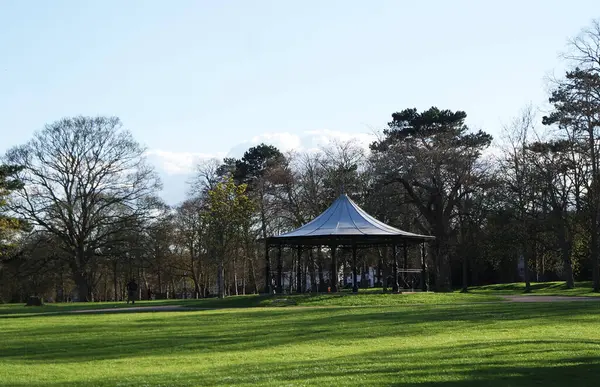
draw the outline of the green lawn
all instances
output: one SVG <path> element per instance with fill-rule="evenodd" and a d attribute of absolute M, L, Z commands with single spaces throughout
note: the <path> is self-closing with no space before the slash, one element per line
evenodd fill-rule
<path fill-rule="evenodd" d="M 38 315 L 21 306 L 0 306 L 0 385 L 25 386 L 86 386 L 259 385 L 276 386 L 341 385 L 373 386 L 406 385 L 431 386 L 597 386 L 600 374 L 600 302 L 522 304 L 501 302 L 479 303 L 483 299 L 496 300 L 491 295 L 436 295 L 438 294 L 323 297 L 296 297 L 297 303 L 307 307 L 265 307 L 175 312 L 96 314 L 60 314 Z M 228 300 L 186 301 L 186 305 L 203 305 L 230 302 L 230 306 L 256 305 L 274 298 L 240 297 Z M 55 312 L 74 306 L 53 305 Z M 423 303 L 415 306 L 419 296 Z"/>

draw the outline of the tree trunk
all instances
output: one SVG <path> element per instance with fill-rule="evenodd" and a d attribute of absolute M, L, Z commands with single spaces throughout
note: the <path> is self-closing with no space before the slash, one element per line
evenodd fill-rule
<path fill-rule="evenodd" d="M 118 284 L 118 262 L 115 260 L 113 263 L 113 281 L 114 297 L 114 301 L 119 301 Z"/>
<path fill-rule="evenodd" d="M 250 276 L 252 280 L 252 286 L 254 290 L 254 294 L 258 294 L 259 293 L 259 289 L 256 276 L 256 272 L 255 263 L 254 263 L 256 259 L 254 260 L 251 259 L 249 262 L 250 268 L 249 267 L 250 272 Z M 255 249 L 255 254 L 257 253 Z"/>
<path fill-rule="evenodd" d="M 108 276 L 104 276 L 104 297 L 102 301 L 107 301 L 109 297 L 108 296 L 108 291 L 109 287 L 108 280 Z"/>
<path fill-rule="evenodd" d="M 247 284 L 246 280 L 247 276 L 247 250 L 243 259 L 242 272 L 242 294 L 245 295 L 246 295 L 246 286 Z"/>
<path fill-rule="evenodd" d="M 565 274 L 566 280 L 566 286 L 569 290 L 574 288 L 574 279 L 572 266 L 570 254 L 570 251 L 566 250 L 563 250 L 562 254 L 563 260 L 563 266 Z"/>
<path fill-rule="evenodd" d="M 157 269 L 157 278 L 159 293 L 163 293 L 163 285 L 161 276 L 160 265 L 159 265 Z M 168 289 L 167 292 L 168 294 Z M 167 297 L 168 299 L 168 296 Z"/>
<path fill-rule="evenodd" d="M 464 293 L 468 292 L 468 255 L 463 252 L 462 257 L 462 287 L 461 292 Z"/>
<path fill-rule="evenodd" d="M 199 300 L 201 292 L 200 288 L 200 284 L 198 280 L 197 280 L 194 275 L 193 279 L 194 281 L 194 298 Z"/>
<path fill-rule="evenodd" d="M 237 264 L 236 253 L 234 253 L 233 260 L 233 279 L 234 293 L 236 296 L 239 295 L 238 288 L 237 266 Z"/>
<path fill-rule="evenodd" d="M 525 293 L 527 293 L 531 292 L 530 276 L 529 263 L 529 254 L 526 248 L 527 247 L 523 247 L 523 254 L 522 254 L 524 262 L 523 261 L 524 267 L 524 271 L 525 289 Z"/>
<path fill-rule="evenodd" d="M 218 297 L 220 298 L 224 298 L 225 296 L 225 292 L 224 271 L 224 264 L 222 256 L 219 260 L 217 276 L 218 288 Z"/>
<path fill-rule="evenodd" d="M 595 130 L 596 124 L 591 122 L 591 121 L 588 117 L 588 139 L 590 155 L 590 159 L 592 167 L 592 174 L 591 189 L 589 194 L 591 203 L 590 213 L 591 227 L 591 252 L 592 268 L 593 290 L 595 292 L 600 292 L 600 273 L 598 269 L 599 247 L 598 235 L 600 194 L 600 174 L 598 162 L 598 157 L 596 145 L 597 140 Z"/>
<path fill-rule="evenodd" d="M 65 286 L 64 281 L 63 270 L 60 270 L 59 274 L 60 278 L 60 296 L 56 299 L 60 302 L 64 302 L 66 301 L 65 292 Z"/>
<path fill-rule="evenodd" d="M 190 267 L 191 277 L 194 283 L 194 299 L 198 299 L 200 295 L 200 290 L 198 275 L 195 263 L 196 254 L 196 250 L 193 242 L 190 242 L 188 247 L 190 252 Z"/>
<path fill-rule="evenodd" d="M 85 253 L 85 249 L 83 244 L 76 249 L 75 254 L 75 261 L 71 261 L 71 268 L 73 279 L 75 283 L 78 296 L 80 302 L 89 302 L 91 299 L 91 284 L 89 280 L 89 274 L 84 270 L 86 259 L 87 257 Z"/>
<path fill-rule="evenodd" d="M 449 255 L 449 245 L 446 234 L 438 233 L 434 242 L 434 250 L 433 248 L 436 276 L 435 288 L 437 292 L 447 292 L 451 290 Z"/>
<path fill-rule="evenodd" d="M 76 285 L 77 292 L 79 300 L 79 302 L 87 302 L 91 300 L 90 293 L 90 288 L 88 279 L 85 273 L 75 273 L 73 279 Z"/>
<path fill-rule="evenodd" d="M 145 269 L 143 267 L 141 270 L 141 279 L 143 279 L 146 296 L 146 297 L 149 301 L 151 298 L 149 293 L 150 287 L 147 274 Z M 142 300 L 141 293 L 141 285 L 140 287 L 140 296 L 139 300 Z"/>
<path fill-rule="evenodd" d="M 592 268 L 593 290 L 595 292 L 600 292 L 600 281 L 598 263 L 599 247 L 598 242 L 598 230 L 596 218 L 596 213 L 592 216 L 594 217 L 592 226 L 591 235 L 591 252 Z"/>
<path fill-rule="evenodd" d="M 203 288 L 203 298 L 206 298 L 208 295 L 208 287 L 210 286 L 212 278 L 211 279 L 210 273 L 207 272 L 207 273 L 204 279 L 205 280 Z"/>
<path fill-rule="evenodd" d="M 196 276 L 192 271 L 191 276 L 193 281 L 194 287 L 194 297 L 195 299 L 199 299 L 200 295 L 200 286 L 198 278 L 196 278 Z"/>
<path fill-rule="evenodd" d="M 462 262 L 462 284 L 461 293 L 468 293 L 468 253 L 469 249 L 465 249 L 466 237 L 465 238 L 466 231 L 466 227 L 464 217 L 461 216 L 459 221 L 460 225 L 459 226 L 460 244 L 463 248 L 459 249 L 462 257 L 461 264 Z"/>
<path fill-rule="evenodd" d="M 562 213 L 556 213 L 555 217 L 558 222 L 561 222 L 558 225 L 558 240 L 562 259 L 566 285 L 568 289 L 574 288 L 574 281 L 572 265 L 571 258 L 572 246 L 572 242 L 569 240 L 566 227 L 569 227 L 564 223 L 568 221 L 564 219 Z"/>

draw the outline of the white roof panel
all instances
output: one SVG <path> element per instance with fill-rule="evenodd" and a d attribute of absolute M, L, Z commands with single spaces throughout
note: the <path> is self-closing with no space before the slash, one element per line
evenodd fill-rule
<path fill-rule="evenodd" d="M 431 236 L 421 235 L 408 232 L 395 228 L 377 220 L 362 209 L 345 194 L 341 194 L 329 208 L 313 220 L 297 229 L 287 233 L 276 236 L 273 238 L 292 238 L 336 236 L 350 236 L 401 237 L 409 239 L 434 239 Z"/>

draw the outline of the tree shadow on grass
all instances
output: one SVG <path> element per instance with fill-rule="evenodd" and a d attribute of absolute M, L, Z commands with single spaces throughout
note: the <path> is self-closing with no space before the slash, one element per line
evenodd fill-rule
<path fill-rule="evenodd" d="M 461 352 L 459 356 L 447 357 L 441 354 L 448 353 L 448 347 L 438 347 L 418 350 L 419 356 L 409 359 L 406 353 L 367 352 L 359 355 L 347 356 L 325 360 L 269 363 L 257 370 L 255 366 L 247 366 L 225 367 L 212 371 L 211 376 L 205 376 L 201 383 L 211 385 L 233 384 L 238 385 L 341 385 L 458 387 L 501 386 L 529 386 L 534 385 L 557 386 L 598 386 L 597 381 L 600 376 L 600 357 L 574 357 L 563 359 L 557 364 L 545 366 L 535 362 L 524 362 L 495 360 L 494 357 L 483 361 L 478 355 L 473 353 L 474 348 L 470 344 L 451 351 Z M 494 346 L 486 345 L 488 350 Z"/>
<path fill-rule="evenodd" d="M 139 308 L 135 313 L 144 312 L 141 308 L 171 306 L 176 306 L 180 305 L 184 307 L 195 308 L 239 308 L 268 306 L 270 300 L 277 297 L 265 295 L 247 295 L 245 296 L 239 296 L 229 297 L 222 299 L 217 298 L 195 299 L 176 299 L 149 301 L 139 301 L 135 304 L 128 304 L 124 302 L 78 303 L 48 303 L 42 306 L 38 307 L 33 306 L 27 307 L 21 304 L 0 304 L 0 318 L 7 318 L 12 316 L 22 318 L 23 317 L 38 316 L 44 314 L 68 314 L 79 311 L 102 309 L 99 313 L 106 311 L 115 311 L 124 312 L 119 309 Z"/>
<path fill-rule="evenodd" d="M 109 376 L 83 382 L 32 383 L 20 384 L 31 386 L 59 386 L 71 387 L 85 385 L 101 386 L 128 385 L 162 386 L 167 385 L 233 385 L 242 386 L 261 385 L 270 386 L 317 385 L 422 386 L 429 387 L 530 386 L 534 385 L 555 386 L 597 386 L 600 375 L 600 356 L 573 356 L 562 358 L 554 364 L 543 364 L 543 360 L 533 360 L 525 361 L 505 356 L 505 351 L 519 350 L 515 343 L 499 344 L 480 346 L 465 345 L 454 348 L 450 356 L 448 347 L 419 348 L 411 354 L 404 351 L 366 351 L 359 354 L 312 360 L 294 361 L 250 361 L 246 363 L 212 367 L 199 367 L 195 370 L 188 369 L 161 373 L 137 373 L 133 371 L 119 377 Z M 481 360 L 481 351 L 485 351 L 490 357 Z"/>
<path fill-rule="evenodd" d="M 598 386 L 600 375 L 600 357 L 579 357 L 566 359 L 557 364 L 551 364 L 544 366 L 529 367 L 516 365 L 474 369 L 465 373 L 465 380 L 431 381 L 417 384 L 423 387 L 478 387 L 482 386 L 497 387 L 509 386 L 513 387 L 546 386 L 568 386 L 587 387 Z M 404 383 L 392 383 L 391 386 L 408 386 Z"/>
<path fill-rule="evenodd" d="M 185 313 L 170 313 L 65 317 L 61 316 L 39 317 L 43 325 L 19 326 L 18 337 L 14 336 L 16 328 L 4 335 L 0 331 L 0 360 L 51 361 L 55 363 L 71 363 L 141 356 L 162 356 L 177 353 L 219 353 L 274 348 L 300 343 L 313 345 L 317 348 L 321 343 L 345 345 L 349 340 L 406 338 L 410 339 L 443 333 L 463 334 L 485 328 L 491 332 L 522 329 L 536 326 L 541 328 L 559 321 L 564 324 L 572 320 L 580 324 L 586 323 L 583 317 L 595 322 L 600 314 L 598 306 L 581 304 L 566 304 L 560 307 L 554 304 L 523 305 L 519 304 L 499 304 L 495 305 L 472 305 L 468 307 L 421 308 L 371 309 L 364 308 L 244 310 Z M 591 340 L 580 345 L 599 345 Z M 556 345 L 565 345 L 564 341 L 555 341 Z"/>
<path fill-rule="evenodd" d="M 577 293 L 592 293 L 592 285 L 591 281 L 583 281 L 575 283 L 575 289 L 568 289 L 565 282 L 539 282 L 530 284 L 530 288 L 533 293 L 561 295 L 566 296 L 573 295 Z M 497 284 L 472 287 L 468 289 L 475 294 L 492 294 L 496 293 L 503 294 L 512 294 L 517 295 L 523 293 L 525 289 L 525 283 L 508 283 L 506 284 Z"/>
<path fill-rule="evenodd" d="M 377 292 L 366 292 L 355 294 L 348 292 L 322 293 L 279 295 L 256 295 L 234 296 L 222 299 L 216 298 L 201 299 L 142 301 L 134 305 L 129 305 L 123 302 L 80 303 L 47 304 L 40 307 L 26 307 L 22 305 L 0 305 L 0 318 L 17 318 L 34 317 L 43 314 L 58 314 L 95 309 L 103 309 L 109 311 L 118 311 L 125 308 L 135 308 L 169 306 L 179 305 L 192 308 L 242 308 L 271 307 L 297 305 L 313 307 L 323 306 L 328 307 L 337 306 L 341 307 L 356 306 L 370 307 L 375 306 L 397 306 L 415 304 L 446 304 L 450 305 L 459 303 L 488 302 L 502 301 L 501 297 L 486 295 L 449 293 L 387 294 L 377 294 Z M 140 308 L 137 312 L 143 312 Z"/>

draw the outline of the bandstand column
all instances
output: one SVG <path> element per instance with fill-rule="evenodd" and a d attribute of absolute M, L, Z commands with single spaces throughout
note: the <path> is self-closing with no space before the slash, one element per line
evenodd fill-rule
<path fill-rule="evenodd" d="M 397 252 L 397 248 L 395 244 L 393 244 L 392 247 L 392 252 L 393 272 L 392 291 L 396 293 L 399 292 L 398 277 L 398 267 Z"/>
<path fill-rule="evenodd" d="M 424 241 L 421 245 L 421 285 L 422 291 L 428 291 L 427 282 L 426 261 L 426 255 L 425 244 Z"/>
<path fill-rule="evenodd" d="M 407 284 L 409 279 L 408 280 L 408 275 L 407 271 L 408 267 L 408 250 L 407 243 L 408 242 L 404 241 L 403 246 L 403 280 L 404 284 Z"/>

